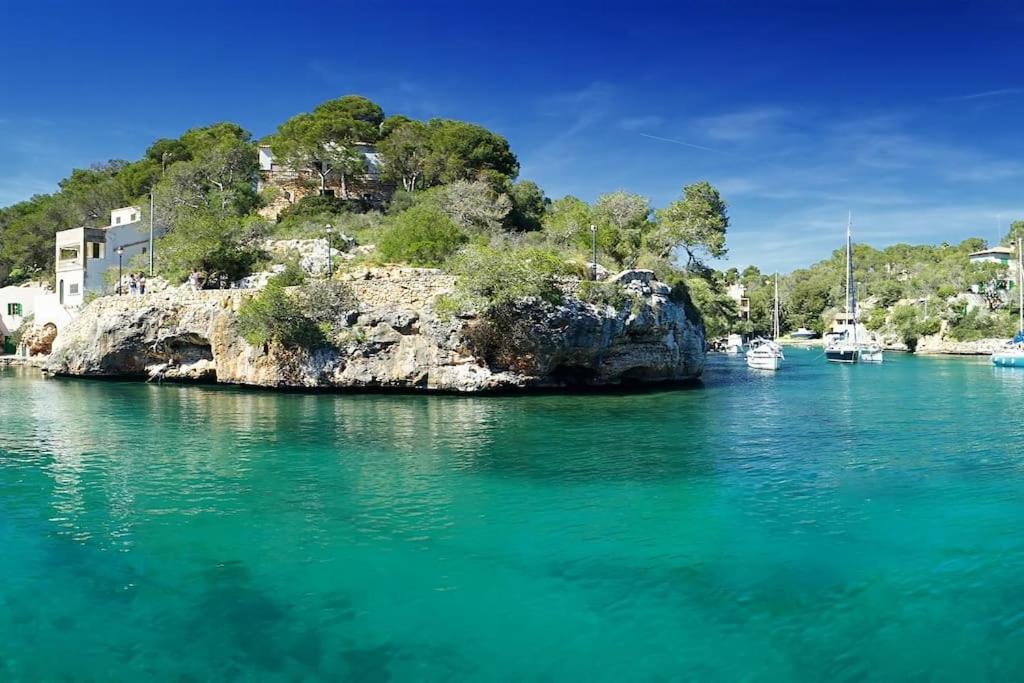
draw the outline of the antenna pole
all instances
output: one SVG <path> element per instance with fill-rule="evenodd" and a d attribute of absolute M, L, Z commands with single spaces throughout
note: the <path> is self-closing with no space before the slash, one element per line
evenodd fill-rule
<path fill-rule="evenodd" d="M 154 277 L 154 223 L 155 201 L 155 195 L 153 190 L 151 189 L 150 195 L 149 248 L 149 274 L 150 278 Z"/>

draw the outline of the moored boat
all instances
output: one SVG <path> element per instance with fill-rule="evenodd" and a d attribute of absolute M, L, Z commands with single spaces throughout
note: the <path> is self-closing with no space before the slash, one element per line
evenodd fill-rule
<path fill-rule="evenodd" d="M 778 283 L 778 274 L 775 278 L 774 307 L 773 312 L 773 336 L 771 340 L 758 338 L 752 341 L 746 355 L 746 361 L 748 366 L 754 369 L 775 371 L 780 369 L 782 363 L 785 359 L 781 345 L 777 341 L 780 335 L 780 325 Z"/>
<path fill-rule="evenodd" d="M 785 358 L 781 346 L 771 340 L 763 339 L 758 338 L 752 341 L 749 349 L 746 354 L 746 360 L 747 364 L 750 368 L 762 370 L 779 370 Z"/>
<path fill-rule="evenodd" d="M 840 333 L 830 336 L 830 341 L 827 341 L 824 354 L 828 362 L 847 363 L 865 362 L 878 364 L 884 361 L 884 353 L 882 347 L 873 341 L 862 341 L 857 338 L 858 323 L 857 318 L 857 304 L 853 286 L 852 235 L 852 216 L 848 219 L 846 249 L 846 310 L 844 320 L 846 326 Z"/>

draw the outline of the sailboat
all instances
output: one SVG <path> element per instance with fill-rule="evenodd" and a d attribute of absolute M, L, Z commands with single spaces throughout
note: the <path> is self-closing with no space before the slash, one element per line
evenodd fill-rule
<path fill-rule="evenodd" d="M 1001 349 L 994 352 L 991 358 L 994 365 L 1002 367 L 1024 367 L 1024 255 L 1022 255 L 1022 241 L 1018 237 L 1016 247 L 1018 260 L 1017 279 L 1019 314 L 1018 334 Z"/>
<path fill-rule="evenodd" d="M 778 341 L 780 334 L 780 325 L 778 283 L 778 276 L 776 273 L 775 280 L 773 318 L 773 334 L 771 340 L 758 338 L 752 341 L 746 355 L 746 362 L 750 368 L 775 371 L 780 369 L 782 361 L 785 360 L 782 348 Z"/>
<path fill-rule="evenodd" d="M 825 348 L 825 355 L 828 362 L 847 363 L 865 362 L 870 363 L 883 363 L 883 351 L 880 345 L 869 340 L 858 340 L 857 335 L 858 324 L 856 315 L 857 311 L 856 299 L 853 288 L 852 231 L 852 213 L 848 219 L 846 247 L 846 328 L 839 336 L 828 343 Z"/>

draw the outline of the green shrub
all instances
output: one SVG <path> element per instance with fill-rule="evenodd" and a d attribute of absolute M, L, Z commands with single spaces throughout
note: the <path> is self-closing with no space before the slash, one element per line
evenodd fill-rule
<path fill-rule="evenodd" d="M 602 281 L 585 280 L 580 283 L 579 294 L 580 299 L 589 303 L 601 306 L 609 306 L 618 309 L 625 305 L 630 298 L 624 289 L 617 283 Z"/>
<path fill-rule="evenodd" d="M 390 226 L 381 237 L 377 245 L 378 253 L 385 261 L 402 262 L 417 266 L 440 266 L 463 245 L 467 242 L 467 236 L 438 208 L 429 204 L 422 204 L 413 207 L 393 218 Z"/>
<path fill-rule="evenodd" d="M 338 281 L 314 280 L 297 290 L 297 298 L 300 309 L 312 320 L 323 329 L 327 329 L 329 335 L 346 325 L 346 319 L 349 314 L 358 308 L 358 302 L 350 285 Z"/>
<path fill-rule="evenodd" d="M 242 304 L 239 314 L 239 331 L 251 345 L 258 346 L 273 342 L 288 347 L 312 348 L 327 344 L 345 322 L 346 315 L 356 307 L 357 303 L 349 285 L 340 282 L 316 281 L 301 287 L 289 289 L 273 278 L 264 290 Z"/>
<path fill-rule="evenodd" d="M 905 344 L 912 350 L 916 347 L 917 342 L 920 337 L 936 334 L 941 330 L 941 318 L 936 315 L 925 318 L 921 309 L 911 305 L 901 305 L 892 310 L 891 323 Z"/>
<path fill-rule="evenodd" d="M 388 215 L 397 215 L 409 209 L 418 203 L 419 195 L 422 193 L 409 192 L 403 189 L 398 189 L 393 194 L 388 202 L 387 211 Z"/>
<path fill-rule="evenodd" d="M 929 336 L 939 333 L 941 326 L 941 319 L 937 316 L 930 316 L 929 318 L 921 320 L 918 326 L 918 331 L 921 336 Z"/>
<path fill-rule="evenodd" d="M 958 341 L 974 341 L 986 338 L 1009 338 L 1015 334 L 1017 325 L 1017 318 L 1006 310 L 987 314 L 980 309 L 976 308 L 960 316 L 951 325 L 948 332 L 949 336 Z"/>
<path fill-rule="evenodd" d="M 565 297 L 559 283 L 572 271 L 557 252 L 537 247 L 503 248 L 484 245 L 473 245 L 464 249 L 450 264 L 450 271 L 456 275 L 456 293 L 441 305 L 448 313 L 469 310 L 475 311 L 480 315 L 464 332 L 474 355 L 492 365 L 528 374 L 536 370 L 533 366 L 538 336 L 534 330 L 532 317 L 537 315 L 539 301 L 541 308 L 561 303 Z"/>
<path fill-rule="evenodd" d="M 282 210 L 278 216 L 278 222 L 307 218 L 312 218 L 327 214 L 337 214 L 351 211 L 354 207 L 353 203 L 333 196 L 310 195 L 302 198 Z"/>
<path fill-rule="evenodd" d="M 864 320 L 864 324 L 867 329 L 873 331 L 880 330 L 886 323 L 888 313 L 887 309 L 877 305 Z"/>
<path fill-rule="evenodd" d="M 285 287 L 297 286 L 303 284 L 306 280 L 306 273 L 296 259 L 290 259 L 284 264 L 286 268 L 274 276 L 269 280 L 279 285 Z"/>
<path fill-rule="evenodd" d="M 937 292 L 937 296 L 944 300 L 957 295 L 957 288 L 949 284 L 943 284 L 938 287 Z"/>
<path fill-rule="evenodd" d="M 472 307 L 482 310 L 500 306 L 531 297 L 553 304 L 561 303 L 564 296 L 558 283 L 572 272 L 557 252 L 537 247 L 528 247 L 513 249 L 479 245 L 474 245 L 463 250 L 451 263 L 450 270 L 457 278 L 457 289 Z"/>
<path fill-rule="evenodd" d="M 872 289 L 871 293 L 877 297 L 879 306 L 886 308 L 890 307 L 903 297 L 904 293 L 904 288 L 901 283 L 893 280 L 883 280 Z"/>

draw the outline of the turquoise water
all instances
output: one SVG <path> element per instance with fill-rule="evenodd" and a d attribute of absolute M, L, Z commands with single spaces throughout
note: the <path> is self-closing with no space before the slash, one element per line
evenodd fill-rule
<path fill-rule="evenodd" d="M 1023 371 L 992 368 L 986 360 L 926 359 L 890 354 L 884 366 L 828 366 L 815 351 L 790 350 L 786 369 L 774 376 L 749 372 L 740 359 L 712 358 L 704 388 L 633 395 L 508 398 L 285 395 L 231 389 L 49 380 L 21 371 L 0 371 L 0 681 L 14 680 L 591 680 L 912 680 L 969 681 L 1018 679 L 1024 669 L 1024 534 Z"/>

